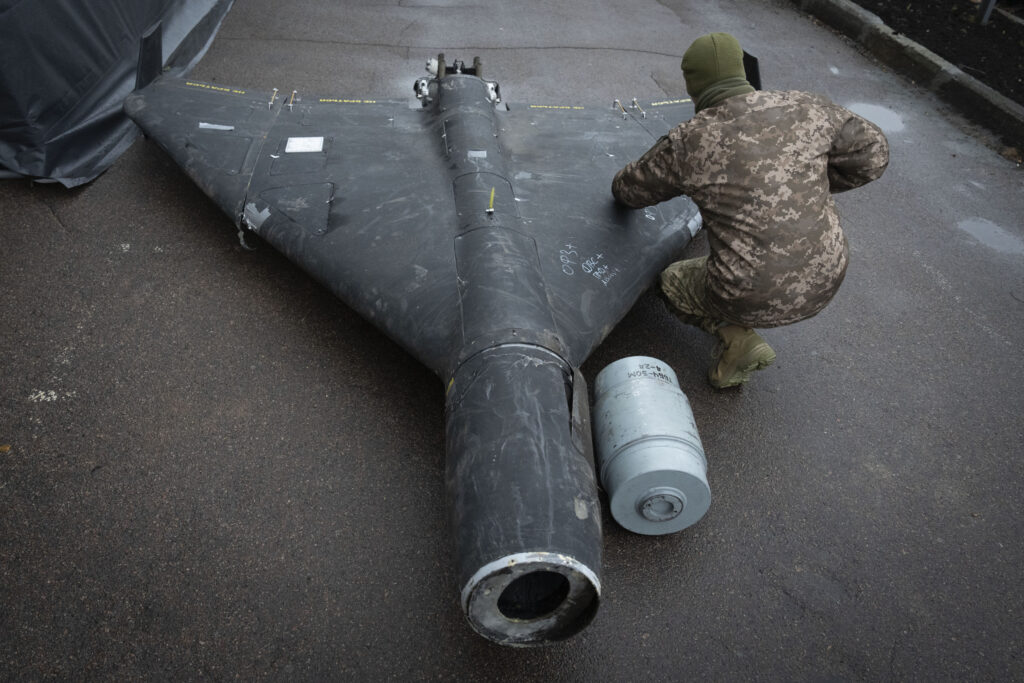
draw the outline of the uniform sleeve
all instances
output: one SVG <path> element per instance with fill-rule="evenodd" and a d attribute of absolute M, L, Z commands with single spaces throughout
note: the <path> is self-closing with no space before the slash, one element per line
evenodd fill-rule
<path fill-rule="evenodd" d="M 835 193 L 843 192 L 863 185 L 880 177 L 888 165 L 889 153 L 887 140 L 879 128 L 865 119 L 843 109 L 847 118 L 834 138 L 829 152 L 828 175 L 830 192 Z"/>
<path fill-rule="evenodd" d="M 612 184 L 612 193 L 616 200 L 630 208 L 640 208 L 650 206 L 682 194 L 678 182 L 677 145 L 668 135 L 664 135 L 637 160 L 628 164 L 617 173 Z"/>

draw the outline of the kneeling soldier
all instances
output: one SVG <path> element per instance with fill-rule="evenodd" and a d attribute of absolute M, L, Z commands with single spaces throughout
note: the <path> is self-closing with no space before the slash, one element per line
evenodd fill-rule
<path fill-rule="evenodd" d="M 681 63 L 687 90 L 695 104 L 696 115 L 661 138 L 642 157 L 618 171 L 611 189 L 618 202 L 637 209 L 687 194 L 701 210 L 710 245 L 710 256 L 673 263 L 660 275 L 661 290 L 680 319 L 718 336 L 717 363 L 709 370 L 709 381 L 716 389 L 738 385 L 776 360 L 775 351 L 751 328 L 787 325 L 817 315 L 835 295 L 844 277 L 848 260 L 848 248 L 831 195 L 863 185 L 881 176 L 888 163 L 888 144 L 882 132 L 873 124 L 819 95 L 796 91 L 756 91 L 745 78 L 742 48 L 730 34 L 717 33 L 699 37 L 685 53 Z"/>

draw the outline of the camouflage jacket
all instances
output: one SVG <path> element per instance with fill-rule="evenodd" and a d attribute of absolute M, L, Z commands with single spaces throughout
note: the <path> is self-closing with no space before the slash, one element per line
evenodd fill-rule
<path fill-rule="evenodd" d="M 681 194 L 687 195 L 700 207 L 710 246 L 706 287 L 709 307 L 726 321 L 757 328 L 784 325 L 815 315 L 832 299 L 844 277 L 848 259 L 848 249 L 831 194 L 857 187 L 881 176 L 888 162 L 888 144 L 882 132 L 873 124 L 819 95 L 800 92 L 761 91 L 726 99 L 673 129 L 638 160 L 618 171 L 611 190 L 618 201 L 635 208 L 649 206 Z"/>

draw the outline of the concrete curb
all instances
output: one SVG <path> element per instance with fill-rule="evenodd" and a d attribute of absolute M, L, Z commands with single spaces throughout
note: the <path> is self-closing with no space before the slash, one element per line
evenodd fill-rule
<path fill-rule="evenodd" d="M 876 15 L 847 0 L 793 0 L 801 9 L 861 44 L 880 62 L 933 92 L 972 121 L 989 129 L 1000 137 L 1005 144 L 1024 150 L 1024 107 L 987 86 L 936 54 L 891 29 Z"/>

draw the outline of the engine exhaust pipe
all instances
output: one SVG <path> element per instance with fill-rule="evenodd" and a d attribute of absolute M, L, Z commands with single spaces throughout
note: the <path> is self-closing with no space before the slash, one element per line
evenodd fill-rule
<path fill-rule="evenodd" d="M 449 388 L 446 402 L 447 490 L 462 608 L 472 628 L 488 639 L 504 645 L 523 646 L 542 644 L 567 638 L 584 628 L 595 615 L 600 598 L 601 520 L 592 456 L 587 389 L 581 374 L 547 348 L 525 344 L 506 344 L 481 352 L 460 366 Z"/>

